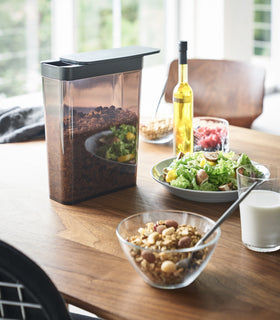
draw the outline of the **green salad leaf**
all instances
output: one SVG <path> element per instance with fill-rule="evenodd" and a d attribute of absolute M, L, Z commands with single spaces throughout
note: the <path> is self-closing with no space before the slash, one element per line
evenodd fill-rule
<path fill-rule="evenodd" d="M 97 151 L 97 155 L 98 155 L 106 159 L 121 162 L 126 162 L 135 163 L 136 153 L 136 127 L 132 125 L 122 124 L 119 127 L 115 126 L 110 128 L 111 134 L 102 136 L 99 140 L 100 145 Z"/>
<path fill-rule="evenodd" d="M 255 167 L 248 156 L 249 155 L 243 154 L 239 155 L 232 151 L 227 153 L 220 151 L 214 153 L 214 161 L 210 160 L 203 151 L 198 152 L 184 154 L 180 159 L 174 159 L 169 166 L 163 170 L 164 174 L 163 175 L 164 180 L 172 186 L 179 188 L 206 191 L 217 191 L 222 190 L 226 186 L 231 190 L 237 190 L 236 170 L 239 166 L 248 165 L 250 166 L 251 170 L 255 172 L 256 176 L 260 176 L 261 172 Z M 204 178 L 200 181 L 201 174 Z"/>

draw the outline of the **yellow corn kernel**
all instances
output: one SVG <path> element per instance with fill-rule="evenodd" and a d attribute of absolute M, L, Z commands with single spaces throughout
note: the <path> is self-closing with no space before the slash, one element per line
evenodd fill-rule
<path fill-rule="evenodd" d="M 212 161 L 207 160 L 207 163 L 211 165 L 211 166 L 215 166 L 217 163 L 218 162 Z"/>
<path fill-rule="evenodd" d="M 173 169 L 169 171 L 168 172 L 166 176 L 166 182 L 169 182 L 177 178 L 176 171 L 176 169 Z"/>
<path fill-rule="evenodd" d="M 125 155 L 118 157 L 118 162 L 126 162 L 131 160 L 135 158 L 135 155 L 133 154 L 128 154 L 126 155 Z"/>
<path fill-rule="evenodd" d="M 134 140 L 135 139 L 135 135 L 133 133 L 129 132 L 128 132 L 126 136 L 126 139 L 129 140 Z"/>
<path fill-rule="evenodd" d="M 206 160 L 204 157 L 200 162 L 200 167 L 203 168 L 206 162 Z"/>

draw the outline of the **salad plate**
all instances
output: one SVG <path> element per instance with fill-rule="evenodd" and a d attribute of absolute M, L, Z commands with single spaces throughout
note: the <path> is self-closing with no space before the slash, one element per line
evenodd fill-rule
<path fill-rule="evenodd" d="M 168 167 L 175 158 L 173 157 L 162 161 L 153 166 L 151 172 L 152 178 L 159 183 L 168 189 L 169 192 L 181 198 L 188 200 L 199 202 L 217 203 L 224 202 L 232 202 L 238 198 L 238 190 L 226 191 L 205 191 L 186 189 L 171 186 L 170 184 L 164 181 L 162 176 L 164 172 L 162 172 L 164 168 Z"/>
<path fill-rule="evenodd" d="M 85 140 L 85 149 L 95 157 L 100 159 L 100 160 L 104 161 L 108 164 L 111 164 L 115 166 L 118 165 L 124 168 L 127 168 L 124 170 L 131 170 L 135 171 L 136 163 L 120 162 L 109 159 L 107 159 L 99 154 L 100 143 L 100 139 L 104 137 L 109 136 L 113 133 L 112 132 L 111 130 L 107 130 L 95 134 L 89 137 Z"/>
<path fill-rule="evenodd" d="M 221 151 L 217 152 L 201 152 L 203 151 L 190 154 L 184 155 L 177 159 L 173 157 L 162 161 L 153 166 L 151 170 L 151 174 L 153 179 L 168 189 L 169 192 L 181 198 L 193 201 L 213 203 L 228 202 L 235 201 L 238 197 L 237 183 L 235 176 L 235 172 L 238 166 L 251 165 L 252 173 L 256 177 L 268 178 L 270 175 L 269 169 L 260 165 L 255 161 L 251 161 L 246 154 L 237 154 L 233 151 L 226 153 Z"/>

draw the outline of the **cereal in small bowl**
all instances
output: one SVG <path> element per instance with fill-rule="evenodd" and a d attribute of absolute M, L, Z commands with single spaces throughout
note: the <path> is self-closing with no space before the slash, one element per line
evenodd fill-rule
<path fill-rule="evenodd" d="M 202 237 L 215 223 L 213 220 L 198 214 L 181 211 L 163 210 L 161 211 L 152 211 L 133 215 L 123 220 L 118 226 L 116 232 L 123 250 L 131 264 L 147 283 L 155 287 L 165 289 L 174 289 L 187 286 L 197 278 L 205 267 L 213 253 L 220 235 L 220 228 L 216 230 L 206 243 L 194 247 Z M 189 257 L 190 262 L 184 267 L 180 262 Z"/>
<path fill-rule="evenodd" d="M 156 144 L 161 144 L 169 142 L 173 139 L 173 118 L 171 117 L 164 117 L 160 118 L 143 118 L 140 124 L 140 136 L 143 141 Z"/>

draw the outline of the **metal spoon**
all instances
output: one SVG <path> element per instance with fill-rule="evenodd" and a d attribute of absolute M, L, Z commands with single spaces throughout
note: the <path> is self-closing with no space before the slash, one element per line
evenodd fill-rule
<path fill-rule="evenodd" d="M 163 88 L 158 102 L 157 105 L 154 118 L 156 118 L 159 107 L 160 106 L 163 95 L 164 95 L 167 84 L 167 80 L 169 79 L 166 79 L 165 83 Z"/>
<path fill-rule="evenodd" d="M 255 181 L 236 201 L 232 204 L 216 222 L 212 228 L 197 242 L 193 248 L 194 248 L 200 245 L 206 240 L 207 240 L 212 233 L 233 213 L 237 207 L 245 198 L 260 182 L 261 181 Z M 192 259 L 193 253 L 189 257 L 184 259 L 176 263 L 177 268 L 187 268 L 190 263 L 191 259 Z"/>

